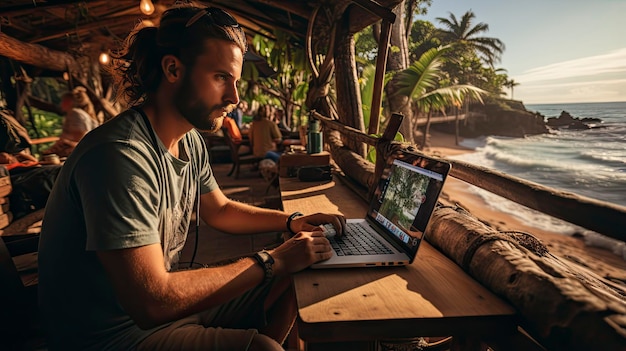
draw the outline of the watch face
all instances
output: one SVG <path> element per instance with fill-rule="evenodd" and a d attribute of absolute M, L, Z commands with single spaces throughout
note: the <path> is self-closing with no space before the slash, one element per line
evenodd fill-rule
<path fill-rule="evenodd" d="M 262 251 L 258 253 L 259 254 L 265 263 L 269 263 L 272 264 L 274 263 L 274 259 L 273 258 L 269 253 Z"/>

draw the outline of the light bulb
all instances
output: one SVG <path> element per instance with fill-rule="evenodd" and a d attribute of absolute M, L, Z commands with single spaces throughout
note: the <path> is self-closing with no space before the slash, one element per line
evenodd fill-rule
<path fill-rule="evenodd" d="M 151 0 L 141 0 L 140 3 L 140 9 L 142 13 L 146 15 L 150 15 L 154 12 L 155 8 Z"/>
<path fill-rule="evenodd" d="M 108 64 L 110 60 L 110 59 L 109 55 L 105 52 L 104 52 L 100 54 L 99 58 L 99 62 L 104 65 Z"/>
<path fill-rule="evenodd" d="M 69 81 L 69 73 L 67 72 L 63 72 L 63 78 L 65 81 Z"/>

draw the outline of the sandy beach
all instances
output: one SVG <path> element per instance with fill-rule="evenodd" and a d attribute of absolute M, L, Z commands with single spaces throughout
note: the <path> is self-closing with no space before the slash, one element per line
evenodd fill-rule
<path fill-rule="evenodd" d="M 469 184 L 455 178 L 449 177 L 444 187 L 441 199 L 445 204 L 457 204 L 466 209 L 484 222 L 499 230 L 517 230 L 532 234 L 539 239 L 547 246 L 551 253 L 564 259 L 583 266 L 603 277 L 608 277 L 618 281 L 626 280 L 626 260 L 607 249 L 586 245 L 583 238 L 545 230 L 532 226 L 507 213 L 498 211 L 492 208 L 478 195 L 471 191 Z M 441 157 L 451 156 L 472 152 L 474 150 L 455 145 L 454 135 L 443 133 L 436 131 L 430 131 L 430 147 L 425 151 Z"/>

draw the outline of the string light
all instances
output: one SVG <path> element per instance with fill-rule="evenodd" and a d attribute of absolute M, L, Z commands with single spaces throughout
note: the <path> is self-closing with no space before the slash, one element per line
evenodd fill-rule
<path fill-rule="evenodd" d="M 142 13 L 146 15 L 150 15 L 154 12 L 155 8 L 154 5 L 151 0 L 141 0 L 140 3 L 140 9 Z"/>
<path fill-rule="evenodd" d="M 99 62 L 104 65 L 108 64 L 110 62 L 110 58 L 107 52 L 102 52 L 99 57 Z"/>

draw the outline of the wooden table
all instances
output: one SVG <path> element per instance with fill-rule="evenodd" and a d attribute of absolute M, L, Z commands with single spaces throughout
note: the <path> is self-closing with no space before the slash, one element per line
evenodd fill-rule
<path fill-rule="evenodd" d="M 298 306 L 298 335 L 307 345 L 306 350 L 320 350 L 375 349 L 375 341 L 395 339 L 406 339 L 424 336 L 454 336 L 453 350 L 480 349 L 481 341 L 488 340 L 497 344 L 515 333 L 517 322 L 515 310 L 465 273 L 462 269 L 427 242 L 423 242 L 413 264 L 406 267 L 393 267 L 305 270 L 295 275 L 294 280 Z M 318 212 L 342 213 L 348 218 L 364 218 L 368 205 L 339 179 L 325 183 L 301 182 L 296 178 L 280 178 L 281 196 L 285 212 L 299 211 L 307 214 Z"/>

